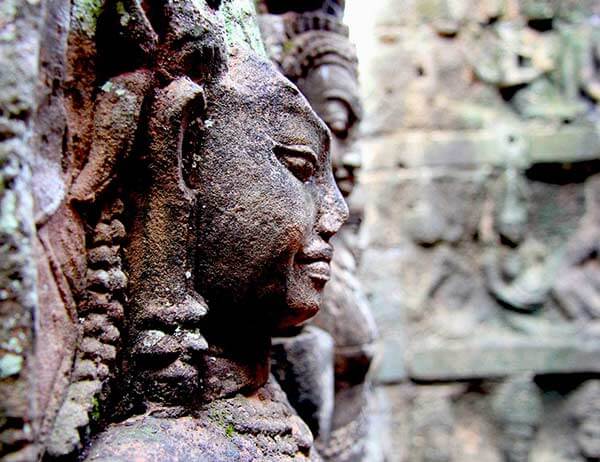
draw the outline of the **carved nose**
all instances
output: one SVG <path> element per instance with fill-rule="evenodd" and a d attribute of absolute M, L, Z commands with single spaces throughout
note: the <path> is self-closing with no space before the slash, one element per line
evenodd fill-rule
<path fill-rule="evenodd" d="M 317 232 L 327 242 L 340 228 L 347 220 L 349 216 L 349 209 L 339 189 L 335 183 L 331 174 L 330 176 L 329 185 L 321 203 L 320 214 L 317 224 Z"/>

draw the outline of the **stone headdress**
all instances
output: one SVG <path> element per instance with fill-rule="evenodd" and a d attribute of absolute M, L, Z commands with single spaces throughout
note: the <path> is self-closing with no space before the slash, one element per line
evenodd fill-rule
<path fill-rule="evenodd" d="M 336 64 L 347 68 L 352 74 L 356 75 L 357 58 L 355 48 L 348 40 L 348 28 L 334 17 L 315 12 L 298 15 L 289 15 L 284 18 L 286 40 L 284 47 L 280 65 L 285 75 L 292 80 L 297 80 L 305 76 L 312 69 L 324 64 Z"/>
<path fill-rule="evenodd" d="M 347 71 L 349 76 L 348 82 L 341 82 L 338 88 L 339 98 L 344 100 L 351 110 L 355 119 L 359 121 L 362 117 L 362 107 L 360 102 L 357 71 L 358 61 L 355 48 L 348 39 L 349 32 L 347 27 L 337 16 L 318 11 L 299 13 L 286 13 L 280 16 L 272 15 L 262 15 L 260 23 L 270 57 L 279 65 L 283 74 L 297 84 L 312 72 L 325 65 L 338 65 Z"/>
<path fill-rule="evenodd" d="M 206 342 L 196 328 L 178 329 L 179 324 L 196 325 L 208 311 L 204 302 L 193 290 L 189 267 L 188 233 L 181 233 L 179 224 L 189 221 L 193 202 L 192 193 L 185 185 L 180 139 L 189 122 L 201 123 L 205 104 L 199 74 L 206 76 L 220 72 L 224 65 L 225 44 L 222 30 L 212 22 L 211 14 L 201 14 L 186 2 L 160 2 L 161 21 L 147 12 L 138 0 L 106 1 L 93 30 L 77 24 L 71 29 L 69 42 L 76 55 L 85 49 L 89 59 L 73 62 L 79 79 L 73 84 L 80 100 L 72 110 L 77 123 L 71 129 L 76 140 L 66 155 L 74 156 L 78 164 L 69 193 L 69 206 L 80 219 L 72 225 L 81 225 L 87 259 L 75 298 L 79 323 L 78 341 L 72 371 L 56 421 L 63 422 L 51 432 L 47 449 L 50 456 L 63 457 L 76 452 L 81 446 L 80 438 L 101 414 L 103 403 L 108 401 L 118 369 L 119 352 L 127 349 L 134 360 L 123 366 L 131 368 L 138 360 L 154 362 L 150 375 L 139 374 L 141 380 L 174 381 L 186 387 L 192 368 L 179 358 L 189 351 L 205 350 Z M 128 208 L 136 209 L 136 201 L 159 211 L 151 216 L 140 216 Z M 128 233 L 133 225 L 137 228 L 138 242 L 129 242 Z M 128 329 L 128 346 L 120 339 L 123 327 Z M 126 245 L 128 268 L 137 267 L 128 274 L 124 266 Z M 130 198 L 123 195 L 123 189 L 135 191 Z M 162 239 L 166 245 L 158 245 L 156 241 Z"/>

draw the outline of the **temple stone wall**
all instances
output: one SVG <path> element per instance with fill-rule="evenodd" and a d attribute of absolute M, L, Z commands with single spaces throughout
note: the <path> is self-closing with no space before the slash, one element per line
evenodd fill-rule
<path fill-rule="evenodd" d="M 362 174 L 356 201 L 363 204 L 360 274 L 383 340 L 377 372 L 389 460 L 536 460 L 592 460 L 594 451 L 586 445 L 583 428 L 591 429 L 591 437 L 600 447 L 597 386 L 588 381 L 600 374 L 600 269 L 598 259 L 600 228 L 600 133 L 598 124 L 600 1 L 487 0 L 483 1 L 417 0 L 409 2 L 390 0 L 365 8 L 359 46 L 365 106 Z M 588 412 L 582 415 L 574 402 L 588 401 Z"/>

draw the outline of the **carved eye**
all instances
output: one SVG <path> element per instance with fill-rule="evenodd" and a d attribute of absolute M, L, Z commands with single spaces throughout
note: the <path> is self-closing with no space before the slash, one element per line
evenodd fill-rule
<path fill-rule="evenodd" d="M 304 145 L 284 145 L 277 143 L 274 144 L 273 151 L 278 159 L 297 179 L 303 182 L 309 181 L 313 176 L 316 170 L 317 161 L 317 157 L 313 150 L 308 146 Z"/>

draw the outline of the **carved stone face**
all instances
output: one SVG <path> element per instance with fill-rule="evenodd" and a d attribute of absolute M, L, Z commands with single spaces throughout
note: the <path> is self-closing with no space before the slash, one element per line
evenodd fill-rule
<path fill-rule="evenodd" d="M 358 112 L 359 102 L 359 91 L 356 77 L 349 70 L 342 66 L 333 64 L 323 64 L 311 70 L 308 75 L 298 81 L 298 86 L 307 97 L 316 111 L 331 129 L 334 135 L 339 138 L 345 138 L 359 116 Z"/>
<path fill-rule="evenodd" d="M 231 320 L 249 320 L 274 328 L 282 328 L 298 324 L 317 313 L 324 283 L 329 279 L 329 263 L 333 250 L 328 241 L 347 218 L 347 208 L 333 178 L 330 162 L 328 131 L 300 93 L 269 64 L 239 51 L 230 61 L 230 68 L 225 79 L 207 87 L 207 115 L 201 127 L 191 128 L 186 140 L 188 181 L 197 192 L 197 237 L 195 284 L 208 303 L 212 315 Z"/>
<path fill-rule="evenodd" d="M 334 136 L 332 152 L 334 171 L 337 182 L 343 194 L 347 196 L 351 193 L 355 182 L 354 173 L 360 166 L 360 156 L 353 138 L 353 129 L 360 116 L 360 107 L 358 83 L 355 75 L 346 68 L 340 65 L 324 64 L 315 68 L 306 76 L 298 81 L 298 86 L 306 96 L 317 113 L 326 123 Z"/>

